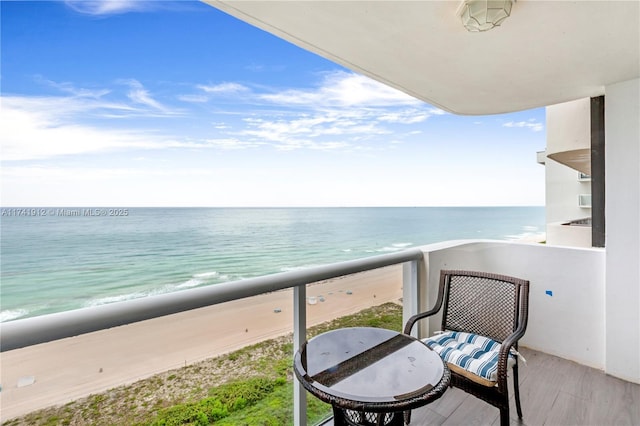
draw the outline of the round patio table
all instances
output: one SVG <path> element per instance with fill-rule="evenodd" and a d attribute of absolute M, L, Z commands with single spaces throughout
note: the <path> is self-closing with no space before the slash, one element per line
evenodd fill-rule
<path fill-rule="evenodd" d="M 425 405 L 441 397 L 449 385 L 450 372 L 440 357 L 419 340 L 407 335 L 386 329 L 366 327 L 355 327 L 333 330 L 314 337 L 303 344 L 294 359 L 294 372 L 304 388 L 319 399 L 332 404 L 335 426 L 350 425 L 404 425 L 409 410 Z"/>

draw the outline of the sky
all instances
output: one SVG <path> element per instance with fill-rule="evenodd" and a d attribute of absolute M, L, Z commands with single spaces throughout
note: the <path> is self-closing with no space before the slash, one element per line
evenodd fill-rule
<path fill-rule="evenodd" d="M 197 1 L 68 1 L 1 1 L 0 134 L 1 206 L 183 207 L 334 206 L 465 206 L 544 205 L 544 167 L 536 163 L 536 152 L 545 148 L 545 108 L 509 114 L 488 116 L 455 116 L 306 51 Z"/>

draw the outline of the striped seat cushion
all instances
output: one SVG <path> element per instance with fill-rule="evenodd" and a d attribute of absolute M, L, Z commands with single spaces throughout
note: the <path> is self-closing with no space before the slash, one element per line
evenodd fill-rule
<path fill-rule="evenodd" d="M 452 371 L 462 374 L 474 381 L 486 386 L 494 386 L 497 381 L 497 372 L 500 343 L 486 337 L 470 333 L 449 331 L 423 340 L 426 344 L 446 361 Z M 511 367 L 515 362 L 514 356 L 510 353 L 507 366 Z"/>

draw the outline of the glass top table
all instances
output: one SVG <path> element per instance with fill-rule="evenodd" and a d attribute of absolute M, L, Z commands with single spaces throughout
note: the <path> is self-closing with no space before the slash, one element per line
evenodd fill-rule
<path fill-rule="evenodd" d="M 440 357 L 419 340 L 407 335 L 386 329 L 365 327 L 356 327 L 333 330 L 314 337 L 303 344 L 294 359 L 294 372 L 305 389 L 315 396 L 333 405 L 335 425 L 380 425 L 404 424 L 403 413 L 438 399 L 447 389 L 450 379 L 450 372 Z"/>

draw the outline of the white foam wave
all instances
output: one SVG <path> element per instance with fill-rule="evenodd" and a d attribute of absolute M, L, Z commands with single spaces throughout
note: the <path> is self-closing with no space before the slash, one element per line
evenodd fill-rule
<path fill-rule="evenodd" d="M 185 282 L 177 285 L 176 284 L 175 288 L 190 288 L 195 287 L 203 283 L 204 281 L 200 279 L 196 278 L 192 278 Z"/>
<path fill-rule="evenodd" d="M 24 309 L 8 309 L 10 310 L 6 310 L 0 311 L 0 322 L 3 322 L 13 320 L 25 316 L 29 313 L 29 311 Z"/>
<path fill-rule="evenodd" d="M 85 307 L 94 307 L 103 305 L 113 303 L 145 297 L 151 295 L 145 293 L 138 292 L 132 293 L 119 295 L 102 297 L 97 299 L 90 300 L 85 303 Z"/>
<path fill-rule="evenodd" d="M 285 272 L 296 271 L 310 268 L 320 266 L 319 264 L 309 264 L 311 265 L 296 266 L 288 267 L 284 267 L 280 268 L 281 273 L 282 272 Z"/>
<path fill-rule="evenodd" d="M 413 245 L 413 243 L 409 242 L 401 242 L 397 243 L 392 243 L 391 245 L 383 247 L 378 249 L 372 250 L 366 250 L 366 252 L 371 252 L 369 253 L 378 252 L 391 252 L 400 251 L 404 249 L 409 246 Z"/>
<path fill-rule="evenodd" d="M 410 246 L 414 243 L 409 242 L 405 242 L 403 243 L 393 243 L 392 246 L 402 248 Z"/>
<path fill-rule="evenodd" d="M 219 272 L 215 271 L 211 271 L 211 272 L 198 273 L 193 275 L 193 278 L 205 279 L 219 276 Z"/>
<path fill-rule="evenodd" d="M 393 246 L 386 246 L 382 248 L 375 250 L 377 252 L 391 252 L 400 251 L 404 249 L 404 247 L 398 247 L 391 245 Z"/>

